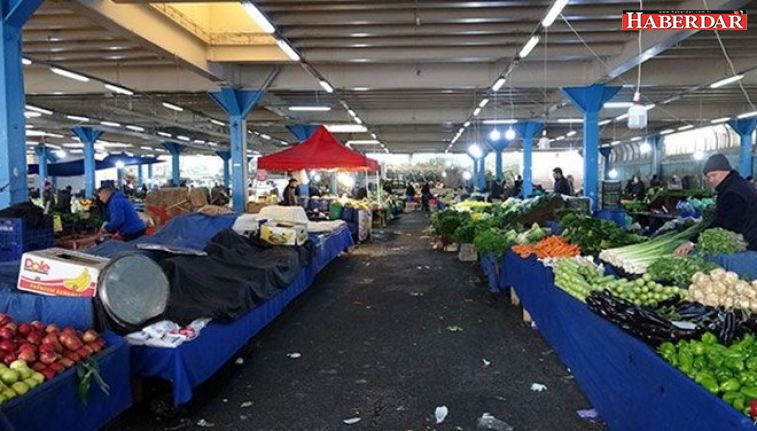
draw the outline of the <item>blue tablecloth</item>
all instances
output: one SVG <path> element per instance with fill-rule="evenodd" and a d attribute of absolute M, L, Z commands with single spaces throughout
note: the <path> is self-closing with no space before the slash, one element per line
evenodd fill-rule
<path fill-rule="evenodd" d="M 157 377 L 172 382 L 174 403 L 178 405 L 188 402 L 192 397 L 193 388 L 199 385 L 210 377 L 254 336 L 279 315 L 289 303 L 308 288 L 312 283 L 318 272 L 343 251 L 354 244 L 352 237 L 347 229 L 343 229 L 338 233 L 329 237 L 317 251 L 313 261 L 303 269 L 293 283 L 286 289 L 233 322 L 229 323 L 212 322 L 201 332 L 199 337 L 174 349 L 137 346 L 132 347 L 132 366 L 135 374 L 144 377 Z"/>
<path fill-rule="evenodd" d="M 504 275 L 505 267 L 504 265 L 505 261 L 504 257 L 497 258 L 494 254 L 487 254 L 485 255 L 481 255 L 479 262 L 482 270 L 486 276 L 488 289 L 491 293 L 498 293 L 505 292 L 507 288 Z"/>
<path fill-rule="evenodd" d="M 712 262 L 730 271 L 732 271 L 738 274 L 742 277 L 748 277 L 753 280 L 757 279 L 757 252 L 753 251 L 748 251 L 740 253 L 723 255 L 708 255 L 703 258 L 708 261 Z"/>
<path fill-rule="evenodd" d="M 522 303 L 537 324 L 540 332 L 566 366 L 570 369 L 581 389 L 612 430 L 756 430 L 751 420 L 669 365 L 648 346 L 588 309 L 586 305 L 554 286 L 552 272 L 534 258 L 522 259 L 510 251 L 506 257 L 507 280 L 515 289 Z"/>
<path fill-rule="evenodd" d="M 594 211 L 594 217 L 597 218 L 611 221 L 617 224 L 618 226 L 623 227 L 630 224 L 630 218 L 628 214 L 625 210 L 619 209 L 614 209 L 612 210 L 609 209 L 605 210 Z"/>
<path fill-rule="evenodd" d="M 85 405 L 78 396 L 79 379 L 75 369 L 70 369 L 34 389 L 22 397 L 15 398 L 0 407 L 0 429 L 7 431 L 55 430 L 72 430 L 83 431 L 100 429 L 132 405 L 131 378 L 129 356 L 129 345 L 121 338 L 109 333 L 104 335 L 109 345 L 101 354 L 97 361 L 102 378 L 110 386 L 110 395 L 105 395 L 93 381 Z"/>

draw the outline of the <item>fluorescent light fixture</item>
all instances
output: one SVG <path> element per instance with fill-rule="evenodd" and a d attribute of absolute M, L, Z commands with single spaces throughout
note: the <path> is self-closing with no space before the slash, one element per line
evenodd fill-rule
<path fill-rule="evenodd" d="M 300 61 L 300 57 L 298 53 L 285 41 L 281 39 L 277 39 L 276 42 L 279 47 L 287 56 L 290 60 L 295 61 Z"/>
<path fill-rule="evenodd" d="M 115 127 L 121 127 L 121 124 L 116 122 L 106 121 L 101 121 L 100 124 L 104 126 Z"/>
<path fill-rule="evenodd" d="M 210 141 L 206 141 L 207 145 L 214 147 L 218 146 L 220 145 L 216 142 Z"/>
<path fill-rule="evenodd" d="M 161 131 L 157 132 L 157 135 L 168 138 L 172 138 L 173 136 L 172 134 L 164 132 L 159 132 Z"/>
<path fill-rule="evenodd" d="M 500 76 L 491 87 L 492 91 L 497 92 L 503 87 L 506 82 L 506 78 Z"/>
<path fill-rule="evenodd" d="M 519 53 L 519 57 L 522 59 L 528 56 L 536 45 L 537 45 L 540 39 L 538 35 L 533 35 L 521 50 Z"/>
<path fill-rule="evenodd" d="M 489 103 L 489 99 L 487 98 L 486 98 L 482 100 L 481 101 L 478 106 L 481 108 L 483 108 Z"/>
<path fill-rule="evenodd" d="M 183 135 L 177 135 L 176 139 L 187 142 L 189 142 L 192 140 L 188 137 Z"/>
<path fill-rule="evenodd" d="M 249 2 L 243 2 L 242 5 L 247 13 L 252 19 L 261 29 L 265 33 L 271 34 L 275 32 L 275 28 L 265 16 L 253 3 Z"/>
<path fill-rule="evenodd" d="M 630 139 L 630 141 L 634 142 L 639 141 L 643 138 L 639 136 L 635 136 Z"/>
<path fill-rule="evenodd" d="M 659 132 L 661 135 L 665 135 L 670 134 L 676 131 L 673 129 L 666 129 Z"/>
<path fill-rule="evenodd" d="M 154 151 L 158 152 L 165 153 L 168 151 L 162 148 L 156 148 L 158 147 L 154 148 Z"/>
<path fill-rule="evenodd" d="M 349 115 L 354 118 L 355 117 L 358 115 L 351 109 L 349 109 L 347 110 Z"/>
<path fill-rule="evenodd" d="M 377 135 L 374 133 L 372 133 L 370 134 L 373 139 L 377 140 Z"/>
<path fill-rule="evenodd" d="M 128 96 L 135 95 L 133 91 L 123 87 L 108 83 L 107 82 L 104 86 L 104 87 L 109 90 L 119 94 L 130 95 Z"/>
<path fill-rule="evenodd" d="M 53 111 L 48 110 L 43 108 L 32 105 L 26 104 L 28 105 L 25 105 L 26 110 L 37 112 L 42 114 L 51 115 L 53 114 Z"/>
<path fill-rule="evenodd" d="M 84 146 L 84 144 L 80 143 L 65 143 L 61 146 L 68 148 L 83 148 Z"/>
<path fill-rule="evenodd" d="M 561 118 L 557 119 L 558 124 L 559 123 L 570 124 L 575 123 L 579 123 L 583 122 L 583 119 L 579 118 Z"/>
<path fill-rule="evenodd" d="M 509 124 L 513 124 L 517 123 L 517 120 L 513 119 L 489 119 L 481 121 L 483 124 L 488 125 Z"/>
<path fill-rule="evenodd" d="M 629 116 L 627 112 L 616 117 L 615 118 L 616 121 L 620 121 L 625 119 Z"/>
<path fill-rule="evenodd" d="M 90 120 L 89 118 L 81 116 L 69 115 L 67 115 L 66 118 L 74 121 L 83 122 L 89 122 Z"/>
<path fill-rule="evenodd" d="M 144 128 L 139 126 L 133 125 L 128 125 L 124 127 L 128 128 L 127 129 L 138 132 L 144 132 L 145 130 Z"/>
<path fill-rule="evenodd" d="M 79 149 L 74 149 L 69 151 L 70 154 L 83 154 L 83 150 Z"/>
<path fill-rule="evenodd" d="M 571 137 L 577 134 L 577 131 L 575 130 L 571 130 L 573 131 L 569 131 L 565 136 L 567 137 Z"/>
<path fill-rule="evenodd" d="M 327 106 L 291 106 L 287 109 L 290 111 L 301 112 L 299 111 L 306 112 L 326 112 L 331 110 L 331 107 Z"/>
<path fill-rule="evenodd" d="M 359 117 L 355 116 L 353 119 L 358 125 L 362 125 L 363 123 L 363 122 Z"/>
<path fill-rule="evenodd" d="M 30 137 L 39 137 L 44 136 L 47 134 L 45 132 L 36 130 L 26 130 L 25 132 L 25 136 Z"/>
<path fill-rule="evenodd" d="M 26 66 L 33 64 L 31 63 L 33 62 L 29 59 L 24 57 L 23 59 L 22 57 L 22 64 Z"/>
<path fill-rule="evenodd" d="M 24 116 L 27 118 L 34 118 L 41 117 L 42 114 L 38 112 L 30 111 L 25 111 Z"/>
<path fill-rule="evenodd" d="M 279 141 L 281 145 L 285 146 L 289 145 L 289 142 L 288 142 L 284 140 L 281 140 Z"/>
<path fill-rule="evenodd" d="M 260 136 L 262 139 L 271 140 L 271 136 L 266 134 L 262 134 L 261 132 Z"/>
<path fill-rule="evenodd" d="M 363 133 L 367 131 L 367 129 L 365 126 L 354 124 L 328 124 L 325 126 L 327 130 L 333 133 Z"/>
<path fill-rule="evenodd" d="M 644 108 L 648 111 L 654 109 L 656 106 L 657 105 L 653 103 L 651 104 L 645 105 Z"/>
<path fill-rule="evenodd" d="M 722 79 L 711 84 L 710 85 L 709 87 L 715 89 L 715 88 L 719 88 L 724 86 L 741 80 L 745 76 L 742 74 L 738 74 L 740 75 L 736 75 L 726 78 Z"/>
<path fill-rule="evenodd" d="M 224 126 L 227 125 L 223 122 L 219 120 L 211 118 L 209 121 L 213 124 L 220 126 Z"/>
<path fill-rule="evenodd" d="M 168 109 L 180 112 L 184 111 L 185 110 L 181 107 L 171 103 L 167 102 L 163 101 L 165 102 L 162 102 L 162 106 Z"/>
<path fill-rule="evenodd" d="M 121 169 L 125 168 L 125 163 L 123 161 L 119 160 L 117 162 L 116 160 L 115 166 L 117 169 Z"/>
<path fill-rule="evenodd" d="M 352 90 L 358 92 L 364 92 L 369 90 L 369 88 L 367 87 L 353 87 Z"/>
<path fill-rule="evenodd" d="M 468 128 L 466 127 L 470 126 L 471 122 L 470 121 L 466 121 L 463 125 L 464 128 Z"/>
<path fill-rule="evenodd" d="M 57 67 L 51 67 L 50 70 L 57 75 L 82 82 L 89 82 L 89 78 L 83 75 L 64 69 Z"/>
<path fill-rule="evenodd" d="M 355 145 L 377 145 L 381 143 L 377 140 L 350 140 L 346 142 L 348 143 L 346 144 Z"/>
<path fill-rule="evenodd" d="M 319 83 L 322 88 L 328 93 L 332 93 L 334 92 L 334 88 L 325 80 L 320 80 Z"/>
<path fill-rule="evenodd" d="M 194 143 L 199 144 L 205 144 L 206 142 L 206 141 L 198 139 L 197 139 L 193 141 Z"/>
<path fill-rule="evenodd" d="M 607 120 L 603 120 L 598 123 L 599 126 L 603 126 L 608 124 L 612 122 L 612 119 L 605 119 Z"/>
<path fill-rule="evenodd" d="M 724 123 L 730 120 L 732 118 L 728 117 L 722 117 L 720 118 L 714 119 L 709 122 L 712 124 L 717 124 Z"/>
<path fill-rule="evenodd" d="M 554 139 L 556 141 L 560 141 L 565 139 L 565 136 L 563 135 L 561 136 L 559 136 Z"/>
<path fill-rule="evenodd" d="M 742 114 L 737 116 L 738 119 L 742 119 L 749 118 L 757 116 L 757 111 L 753 111 L 751 112 L 744 113 Z"/>
<path fill-rule="evenodd" d="M 481 113 L 482 109 L 479 107 L 477 107 L 473 112 L 473 116 L 477 116 Z"/>
<path fill-rule="evenodd" d="M 139 147 L 144 150 L 152 151 L 153 149 L 152 147 L 144 146 Z"/>
<path fill-rule="evenodd" d="M 546 28 L 550 27 L 558 16 L 559 16 L 561 12 L 567 4 L 569 0 L 555 0 L 555 2 L 549 10 L 544 18 L 542 22 L 542 26 Z"/>
<path fill-rule="evenodd" d="M 610 109 L 625 109 L 629 108 L 634 104 L 631 102 L 606 102 L 603 106 L 603 108 Z"/>
<path fill-rule="evenodd" d="M 622 142 L 619 140 L 615 140 L 610 143 L 610 145 L 614 146 L 619 144 Z"/>

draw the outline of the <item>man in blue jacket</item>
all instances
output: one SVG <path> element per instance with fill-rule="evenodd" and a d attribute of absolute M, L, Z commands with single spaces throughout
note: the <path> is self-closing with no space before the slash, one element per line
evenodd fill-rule
<path fill-rule="evenodd" d="M 123 193 L 112 188 L 112 187 L 105 186 L 98 189 L 97 195 L 99 200 L 106 206 L 105 217 L 106 222 L 100 231 L 113 234 L 118 233 L 124 241 L 129 241 L 140 237 L 145 234 L 146 226 L 128 199 Z"/>

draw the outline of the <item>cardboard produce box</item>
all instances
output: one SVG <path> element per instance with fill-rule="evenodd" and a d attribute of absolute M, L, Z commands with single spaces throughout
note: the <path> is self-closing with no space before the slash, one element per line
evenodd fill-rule
<path fill-rule="evenodd" d="M 260 231 L 260 238 L 274 245 L 301 245 L 308 240 L 306 224 L 281 221 L 269 221 L 261 226 Z"/>
<path fill-rule="evenodd" d="M 17 286 L 19 290 L 51 296 L 87 297 L 96 296 L 99 274 L 106 267 L 110 259 L 59 248 L 50 249 L 23 253 Z"/>

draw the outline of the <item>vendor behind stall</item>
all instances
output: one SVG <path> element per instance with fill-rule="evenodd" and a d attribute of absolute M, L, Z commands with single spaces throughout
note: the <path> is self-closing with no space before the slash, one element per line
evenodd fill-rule
<path fill-rule="evenodd" d="M 747 242 L 749 250 L 757 250 L 757 191 L 733 169 L 724 154 L 715 154 L 709 158 L 704 167 L 704 173 L 710 185 L 715 188 L 717 195 L 715 217 L 707 228 L 721 228 L 741 234 Z M 694 249 L 694 243 L 688 242 L 679 247 L 675 252 L 680 255 L 686 255 Z"/>
<path fill-rule="evenodd" d="M 106 206 L 105 211 L 104 218 L 106 222 L 101 229 L 101 232 L 114 234 L 118 233 L 124 241 L 129 241 L 141 237 L 146 232 L 146 226 L 126 196 L 121 192 L 109 186 L 104 186 L 97 190 L 98 199 Z"/>
<path fill-rule="evenodd" d="M 295 178 L 290 178 L 287 186 L 284 188 L 282 206 L 297 206 L 299 197 L 298 182 Z"/>
<path fill-rule="evenodd" d="M 553 170 L 553 177 L 555 181 L 554 186 L 554 193 L 562 195 L 570 195 L 570 185 L 567 179 L 563 175 L 562 168 L 558 167 Z"/>

